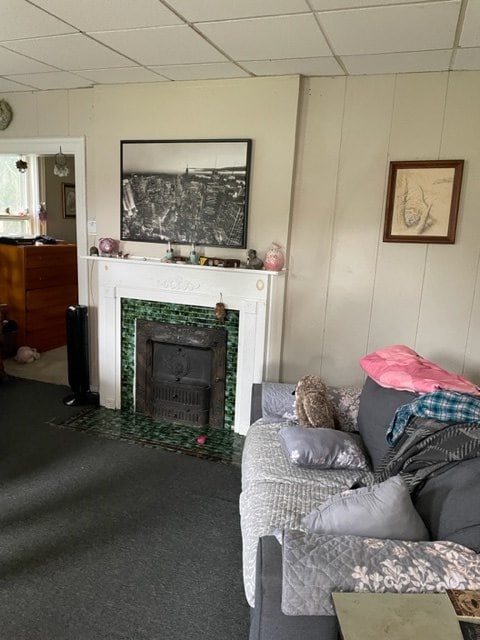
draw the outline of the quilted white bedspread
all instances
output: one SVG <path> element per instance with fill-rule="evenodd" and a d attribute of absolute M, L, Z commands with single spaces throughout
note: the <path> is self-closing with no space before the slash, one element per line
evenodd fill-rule
<path fill-rule="evenodd" d="M 357 470 L 334 470 L 324 471 L 299 468 L 291 464 L 284 452 L 277 436 L 279 429 L 286 424 L 282 422 L 273 424 L 256 423 L 250 427 L 244 446 L 242 466 L 242 492 L 240 498 L 240 509 L 243 544 L 243 574 L 246 597 L 250 607 L 254 605 L 256 555 L 258 540 L 261 536 L 274 534 L 277 529 L 301 529 L 301 521 L 314 507 L 333 495 L 349 487 L 357 480 L 367 483 L 373 479 L 373 473 Z"/>

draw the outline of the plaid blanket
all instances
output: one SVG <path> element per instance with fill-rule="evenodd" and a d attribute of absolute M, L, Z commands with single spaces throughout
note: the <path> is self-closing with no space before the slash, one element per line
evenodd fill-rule
<path fill-rule="evenodd" d="M 390 448 L 375 475 L 374 482 L 381 482 L 394 475 L 400 474 L 406 482 L 411 492 L 427 478 L 436 472 L 463 460 L 480 456 L 480 422 L 463 423 L 453 422 L 439 422 L 430 418 L 424 418 L 415 416 L 407 425 L 401 437 L 395 446 Z"/>
<path fill-rule="evenodd" d="M 454 391 L 439 390 L 435 392 L 422 395 L 413 401 L 398 408 L 387 430 L 386 438 L 388 443 L 392 445 L 398 442 L 410 420 L 415 416 L 435 419 L 442 422 L 454 422 L 467 423 L 480 421 L 480 399 L 474 396 Z"/>

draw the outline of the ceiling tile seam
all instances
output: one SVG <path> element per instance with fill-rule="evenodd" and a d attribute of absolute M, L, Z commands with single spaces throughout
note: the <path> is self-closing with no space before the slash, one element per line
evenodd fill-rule
<path fill-rule="evenodd" d="M 82 81 L 87 81 L 91 84 L 87 85 L 82 85 L 76 88 L 88 88 L 89 86 L 93 86 L 91 80 L 77 74 L 73 72 L 61 70 L 59 71 L 52 71 L 33 73 L 13 74 L 0 76 L 2 78 L 11 82 L 17 83 L 22 86 L 28 87 L 36 91 L 47 90 L 52 90 L 50 89 L 44 89 L 35 86 L 31 84 L 28 84 L 19 79 L 22 76 L 45 76 L 52 75 L 56 73 L 66 73 L 77 78 Z M 63 88 L 66 90 L 67 88 Z"/>
<path fill-rule="evenodd" d="M 24 0 L 29 4 L 47 15 L 64 24 L 76 30 L 82 32 L 76 26 L 69 23 L 69 22 L 55 14 L 54 14 L 43 7 L 38 5 L 31 0 Z M 51 37 L 50 35 L 45 37 Z M 62 35 L 60 34 L 54 34 L 57 35 Z"/>
<path fill-rule="evenodd" d="M 156 72 L 152 69 L 145 65 L 141 63 L 137 60 L 117 50 L 111 46 L 102 42 L 98 40 L 90 33 L 85 32 L 84 35 L 89 38 L 93 41 L 111 51 L 130 61 L 135 64 L 130 67 L 125 66 L 125 68 L 142 68 L 151 71 L 152 73 L 156 73 L 160 77 L 164 77 L 167 81 L 169 79 Z"/>
<path fill-rule="evenodd" d="M 171 11 L 180 19 L 190 26 L 197 24 L 206 24 L 228 22 L 234 22 L 267 18 L 275 18 L 287 16 L 292 16 L 309 15 L 313 10 L 308 10 L 292 13 L 290 12 L 278 14 L 266 14 L 249 16 L 224 18 L 223 19 L 207 20 L 201 20 L 191 21 L 181 14 L 178 10 L 171 6 L 168 0 L 159 0 L 165 7 Z"/>
<path fill-rule="evenodd" d="M 468 0 L 462 0 L 461 3 L 458 19 L 454 39 L 453 46 L 452 48 L 454 49 L 460 46 L 459 44 L 462 31 L 463 31 L 464 22 L 466 13 L 467 5 Z"/>
<path fill-rule="evenodd" d="M 81 32 L 86 36 L 101 45 L 115 53 L 135 63 L 136 66 L 149 70 L 166 79 L 167 80 L 171 80 L 171 79 L 158 73 L 151 68 L 151 66 L 163 66 L 161 65 L 145 65 L 137 60 L 123 53 L 109 45 L 97 39 L 94 34 L 98 32 Z M 186 26 L 190 28 L 197 33 L 200 37 L 214 48 L 230 62 L 234 64 L 247 74 L 251 75 L 255 75 L 243 68 L 237 61 L 232 58 L 195 28 L 194 25 L 188 24 Z M 163 27 L 156 27 L 159 29 L 167 29 L 171 27 L 177 27 L 183 25 L 168 25 Z M 138 31 L 148 29 L 150 27 L 140 27 L 142 28 L 131 29 L 127 31 Z M 200 63 L 185 63 L 188 64 L 202 64 Z M 115 30 L 119 32 L 123 30 Z"/>
<path fill-rule="evenodd" d="M 0 44 L 0 49 L 4 49 L 15 54 L 16 54 L 33 62 L 38 63 L 44 64 L 45 66 L 50 67 L 54 71 L 67 71 L 66 69 L 44 62 L 27 54 L 21 53 L 10 48 L 1 43 Z M 43 73 L 41 72 L 32 72 L 35 73 Z M 16 74 L 10 74 L 13 75 L 18 75 Z M 20 75 L 25 75 L 23 74 L 17 74 Z"/>
<path fill-rule="evenodd" d="M 257 75 L 253 73 L 241 65 L 238 61 L 233 58 L 212 41 L 195 26 L 195 23 L 188 21 L 186 18 L 171 7 L 169 3 L 163 0 L 161 0 L 162 4 L 168 9 L 170 10 L 178 17 L 190 28 L 206 42 L 222 55 L 230 62 L 236 66 L 241 70 L 246 73 L 251 77 L 257 77 Z"/>
<path fill-rule="evenodd" d="M 341 57 L 335 53 L 335 49 L 329 38 L 324 30 L 319 18 L 317 12 L 313 12 L 314 19 L 317 25 L 331 52 L 333 57 L 342 70 L 345 75 L 348 75 L 348 71 Z M 310 7 L 311 5 L 309 0 L 307 0 Z"/>
<path fill-rule="evenodd" d="M 34 91 L 35 91 L 39 90 L 31 84 L 27 84 L 23 82 L 17 80 L 13 80 L 9 77 L 7 76 L 0 76 L 0 78 L 17 84 L 21 86 L 21 87 L 25 87 Z M 15 91 L 14 89 L 11 91 Z"/>
<path fill-rule="evenodd" d="M 424 7 L 430 4 L 447 4 L 456 0 L 407 0 L 401 1 L 386 5 L 380 2 L 353 7 L 345 7 L 321 9 L 315 8 L 312 10 L 317 13 L 327 14 L 338 13 L 344 13 L 349 14 L 358 13 L 372 9 L 388 9 L 401 7 L 418 6 Z"/>

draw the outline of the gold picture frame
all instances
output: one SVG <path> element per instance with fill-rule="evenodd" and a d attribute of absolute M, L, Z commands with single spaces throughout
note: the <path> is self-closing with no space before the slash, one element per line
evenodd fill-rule
<path fill-rule="evenodd" d="M 437 160 L 435 161 L 395 161 L 390 163 L 387 193 L 384 232 L 383 241 L 388 242 L 437 243 L 453 244 L 455 239 L 464 160 Z"/>

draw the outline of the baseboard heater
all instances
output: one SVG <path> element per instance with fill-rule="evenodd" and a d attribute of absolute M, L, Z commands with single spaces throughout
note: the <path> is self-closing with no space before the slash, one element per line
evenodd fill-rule
<path fill-rule="evenodd" d="M 90 390 L 89 371 L 88 317 L 88 307 L 83 305 L 72 305 L 67 308 L 66 313 L 67 354 L 68 360 L 68 381 L 73 393 L 66 396 L 63 400 L 64 404 L 70 406 L 98 406 L 99 402 L 99 394 Z"/>

